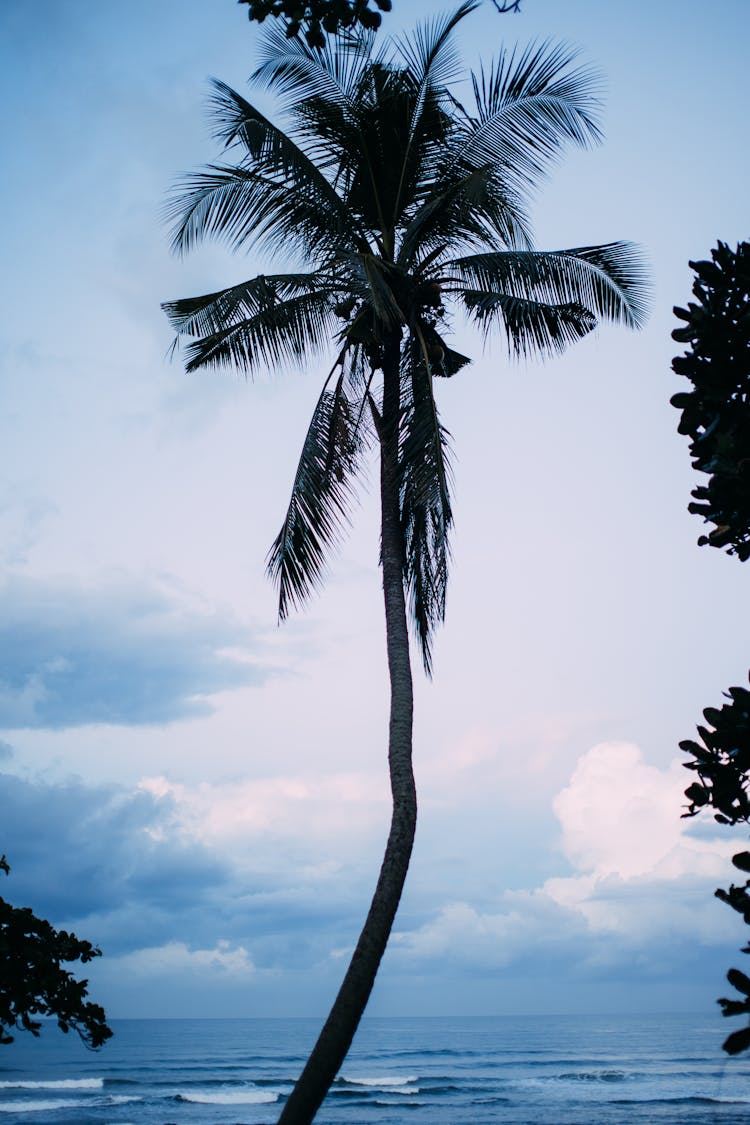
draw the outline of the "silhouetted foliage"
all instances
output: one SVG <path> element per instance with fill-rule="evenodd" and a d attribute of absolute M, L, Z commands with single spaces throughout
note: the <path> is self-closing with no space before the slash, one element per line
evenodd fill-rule
<path fill-rule="evenodd" d="M 725 696 L 730 700 L 720 708 L 706 708 L 703 713 L 708 726 L 698 726 L 700 741 L 686 740 L 680 743 L 680 748 L 692 757 L 684 767 L 698 774 L 698 779 L 684 791 L 690 803 L 686 816 L 692 816 L 706 808 L 714 808 L 714 819 L 723 825 L 750 824 L 750 795 L 747 788 L 750 775 L 750 690 L 733 686 Z M 725 1016 L 750 1015 L 750 979 L 739 970 L 731 968 L 727 975 L 729 982 L 739 992 L 739 998 L 722 998 L 718 1001 Z M 750 877 L 742 884 L 717 889 L 716 896 L 741 914 L 746 924 L 750 925 Z M 750 1048 L 750 1025 L 731 1034 L 723 1045 L 728 1054 L 736 1054 Z M 742 873 L 750 873 L 750 852 L 744 850 L 731 858 L 734 865 Z M 750 954 L 750 943 L 741 950 Z"/>
<path fill-rule="evenodd" d="M 709 475 L 709 483 L 695 488 L 689 509 L 716 527 L 697 542 L 723 548 L 743 561 L 750 557 L 750 417 L 748 410 L 750 391 L 750 243 L 739 243 L 736 252 L 720 241 L 708 261 L 689 262 L 697 276 L 692 289 L 697 301 L 673 311 L 686 325 L 672 332 L 674 340 L 692 345 L 689 351 L 672 362 L 675 372 L 692 380 L 694 391 L 675 394 L 670 402 L 683 412 L 678 431 L 691 437 L 690 449 L 694 468 Z M 750 690 L 733 686 L 725 696 L 730 701 L 719 708 L 706 708 L 703 713 L 708 726 L 697 727 L 701 742 L 686 739 L 679 746 L 692 757 L 684 766 L 699 776 L 684 792 L 690 803 L 686 816 L 693 816 L 703 809 L 713 808 L 715 820 L 724 825 L 750 824 Z M 725 1016 L 750 1015 L 750 979 L 738 969 L 730 969 L 727 976 L 739 997 L 718 999 Z M 743 884 L 717 889 L 716 896 L 741 914 L 750 926 L 750 878 Z M 750 1049 L 750 1025 L 731 1034 L 722 1046 L 731 1055 Z M 750 852 L 744 851 L 733 856 L 732 862 L 739 871 L 750 873 Z M 750 954 L 750 943 L 742 951 Z"/>
<path fill-rule="evenodd" d="M 375 7 L 370 8 L 370 0 L 237 0 L 242 4 L 248 4 L 248 19 L 261 23 L 269 16 L 280 18 L 284 22 L 287 37 L 292 38 L 303 32 L 308 45 L 316 48 L 325 46 L 326 35 L 333 35 L 350 28 L 360 27 L 366 30 L 376 30 L 381 26 L 383 12 L 391 12 L 392 0 L 375 0 Z M 520 10 L 520 0 L 491 0 L 497 11 L 501 13 Z"/>
<path fill-rule="evenodd" d="M 712 531 L 697 542 L 725 549 L 745 561 L 750 555 L 750 390 L 750 244 L 744 241 L 733 251 L 721 241 L 711 253 L 711 261 L 689 262 L 697 275 L 692 291 L 697 300 L 689 303 L 687 309 L 674 308 L 675 315 L 686 323 L 671 334 L 674 340 L 691 345 L 688 353 L 673 360 L 674 372 L 691 380 L 694 390 L 673 395 L 671 403 L 683 412 L 678 431 L 691 437 L 690 451 L 695 469 L 710 476 L 709 482 L 693 489 L 689 510 L 715 525 Z"/>
<path fill-rule="evenodd" d="M 75 979 L 71 973 L 62 967 L 62 963 L 78 961 L 86 963 L 102 954 L 99 949 L 67 932 L 55 930 L 49 922 L 34 915 L 31 909 L 14 907 L 0 897 L 0 1045 L 14 1042 L 10 1030 L 23 1029 L 38 1038 L 42 1024 L 36 1017 L 54 1016 L 62 1032 L 76 1031 L 86 1045 L 93 1049 L 100 1047 L 113 1034 L 105 1021 L 103 1007 L 86 1000 L 88 981 Z M 0 859 L 0 869 L 7 875 L 10 870 L 4 855 Z"/>

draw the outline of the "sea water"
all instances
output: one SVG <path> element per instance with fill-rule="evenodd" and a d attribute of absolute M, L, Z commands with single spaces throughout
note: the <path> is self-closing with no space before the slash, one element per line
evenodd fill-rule
<path fill-rule="evenodd" d="M 317 1119 L 320 1125 L 630 1125 L 747 1125 L 750 1121 L 750 1059 L 727 1059 L 719 1046 L 729 1027 L 709 1013 L 702 1016 L 542 1017 L 366 1019 Z M 62 1036 L 53 1024 L 46 1025 L 39 1041 L 19 1031 L 15 1044 L 0 1048 L 0 1125 L 272 1125 L 319 1030 L 318 1020 L 251 1019 L 247 1020 L 113 1020 L 114 1038 L 99 1053 L 88 1052 L 76 1038 Z"/>

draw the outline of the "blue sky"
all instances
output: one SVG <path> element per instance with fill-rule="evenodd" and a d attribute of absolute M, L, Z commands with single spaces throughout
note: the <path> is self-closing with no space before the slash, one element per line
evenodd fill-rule
<path fill-rule="evenodd" d="M 183 262 L 170 256 L 160 209 L 176 175 L 216 156 L 206 125 L 207 76 L 214 74 L 243 91 L 260 32 L 232 0 L 134 0 L 126 6 L 81 0 L 38 6 L 7 0 L 0 10 L 4 126 L 0 478 L 0 845 L 14 869 L 2 892 L 103 946 L 91 982 L 113 1015 L 323 1014 L 337 986 L 373 886 L 389 819 L 385 750 L 387 700 L 373 479 L 322 596 L 279 630 L 273 591 L 264 578 L 264 556 L 278 529 L 321 371 L 272 373 L 251 385 L 228 373 L 187 376 L 166 356 L 171 337 L 159 301 L 209 290 L 269 267 L 209 244 Z M 440 389 L 442 417 L 455 438 L 456 536 L 447 621 L 436 642 L 434 682 L 417 679 L 415 749 L 421 816 L 412 873 L 371 1008 L 382 1015 L 709 1008 L 746 935 L 711 891 L 729 878 L 732 837 L 679 818 L 685 774 L 676 747 L 723 690 L 747 677 L 748 577 L 737 561 L 695 546 L 702 526 L 685 511 L 694 482 L 685 441 L 676 434 L 671 307 L 689 299 L 691 259 L 747 237 L 748 146 L 744 76 L 748 18 L 745 0 L 600 3 L 596 0 L 524 0 L 522 15 L 498 16 L 488 2 L 462 26 L 464 60 L 473 66 L 502 43 L 546 38 L 575 44 L 604 77 L 603 146 L 571 155 L 550 178 L 534 208 L 537 244 L 551 249 L 628 237 L 643 246 L 653 273 L 653 314 L 641 334 L 606 327 L 555 362 L 515 365 L 457 324 L 457 345 L 476 362 Z M 409 28 L 428 6 L 400 0 L 384 29 Z"/>

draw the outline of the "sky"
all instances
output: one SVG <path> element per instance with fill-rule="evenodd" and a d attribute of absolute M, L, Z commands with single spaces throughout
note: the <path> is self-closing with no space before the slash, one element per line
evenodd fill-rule
<path fill-rule="evenodd" d="M 5 1 L 0 8 L 3 137 L 0 377 L 0 846 L 13 868 L 1 894 L 100 945 L 105 956 L 87 970 L 93 995 L 113 1017 L 324 1015 L 336 991 L 368 905 L 388 829 L 387 694 L 374 473 L 362 494 L 351 536 L 332 563 L 323 594 L 280 628 L 263 561 L 284 515 L 298 454 L 325 363 L 246 380 L 230 372 L 187 375 L 168 355 L 171 339 L 160 301 L 206 292 L 275 267 L 257 253 L 243 259 L 212 243 L 181 260 L 171 255 L 161 211 L 177 176 L 218 156 L 205 120 L 209 75 L 245 91 L 261 32 L 233 0 Z M 475 362 L 438 388 L 441 415 L 454 440 L 456 529 L 446 622 L 436 638 L 433 682 L 415 661 L 415 759 L 421 818 L 407 887 L 369 1010 L 380 1015 L 702 1011 L 719 1021 L 715 1000 L 746 936 L 741 919 L 712 896 L 731 880 L 730 855 L 745 843 L 712 823 L 681 820 L 687 775 L 677 746 L 729 686 L 747 679 L 750 576 L 736 560 L 695 544 L 703 525 L 686 511 L 695 479 L 673 406 L 673 307 L 690 299 L 690 260 L 747 237 L 746 1 L 524 0 L 520 14 L 500 16 L 487 2 L 461 26 L 460 44 L 468 67 L 490 59 L 499 46 L 545 39 L 572 44 L 603 76 L 603 145 L 567 155 L 533 203 L 536 244 L 548 250 L 627 238 L 642 245 L 652 276 L 651 319 L 639 334 L 609 325 L 548 363 L 510 363 L 500 341 L 485 343 L 457 322 L 456 345 Z M 409 28 L 430 11 L 422 0 L 397 0 L 383 33 Z M 257 100 L 266 113 L 280 112 L 265 92 Z"/>

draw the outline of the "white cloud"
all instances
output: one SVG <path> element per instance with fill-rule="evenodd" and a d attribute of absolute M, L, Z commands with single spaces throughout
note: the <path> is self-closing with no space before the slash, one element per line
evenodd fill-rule
<path fill-rule="evenodd" d="M 317 778 L 299 774 L 217 784 L 206 783 L 190 786 L 174 783 L 162 776 L 142 779 L 139 788 L 157 797 L 169 797 L 174 803 L 174 821 L 185 834 L 203 843 L 221 848 L 260 838 L 304 839 L 311 848 L 310 874 L 317 869 L 315 842 L 334 843 L 342 855 L 347 855 L 347 847 L 375 828 L 387 827 L 390 807 L 387 777 L 351 772 Z"/>
<path fill-rule="evenodd" d="M 663 771 L 645 763 L 639 748 L 631 743 L 600 743 L 581 756 L 568 783 L 552 803 L 560 825 L 560 849 L 576 870 L 572 875 L 549 878 L 536 890 L 505 892 L 493 912 L 460 900 L 448 902 L 420 928 L 395 935 L 397 955 L 415 961 L 438 959 L 457 965 L 503 967 L 533 948 L 538 953 L 564 950 L 578 963 L 611 964 L 648 953 L 649 943 L 692 942 L 698 944 L 718 944 L 732 939 L 737 920 L 713 898 L 713 887 L 731 877 L 729 858 L 737 848 L 736 840 L 691 836 L 691 822 L 681 819 L 686 775 L 677 759 Z M 651 949 L 655 961 L 659 956 L 658 949 Z"/>
<path fill-rule="evenodd" d="M 121 970 L 137 977 L 162 977 L 166 975 L 176 975 L 188 972 L 218 974 L 244 979 L 253 977 L 256 970 L 248 950 L 242 945 L 233 946 L 227 940 L 220 940 L 213 949 L 191 949 L 183 942 L 171 942 L 158 947 L 144 948 L 122 956 L 116 960 Z"/>
<path fill-rule="evenodd" d="M 686 775 L 679 760 L 673 760 L 665 771 L 646 764 L 638 747 L 629 743 L 603 743 L 594 747 L 580 758 L 569 784 L 557 795 L 553 805 L 561 826 L 561 849 L 581 874 L 569 877 L 547 879 L 543 891 L 562 906 L 581 912 L 592 928 L 621 932 L 648 931 L 678 924 L 681 901 L 699 886 L 704 897 L 707 882 L 725 878 L 736 843 L 723 838 L 698 838 L 690 834 L 690 823 L 681 817 L 685 804 Z M 711 918 L 721 915 L 711 910 Z"/>
<path fill-rule="evenodd" d="M 563 934 L 567 937 L 580 927 L 573 918 L 541 893 L 511 892 L 504 896 L 503 909 L 495 913 L 484 913 L 465 902 L 452 902 L 443 907 L 435 917 L 417 930 L 395 934 L 393 940 L 395 949 L 411 961 L 438 959 L 473 968 L 481 966 L 495 969 L 509 965 L 517 957 L 533 947 L 538 955 L 553 941 L 558 941 Z"/>
<path fill-rule="evenodd" d="M 686 806 L 684 791 L 688 780 L 680 761 L 675 759 L 665 771 L 646 764 L 638 747 L 630 743 L 613 743 L 598 744 L 580 758 L 569 783 L 555 798 L 554 809 L 561 825 L 563 851 L 575 866 L 596 876 L 617 875 L 625 879 L 647 875 L 670 878 L 695 871 L 697 862 L 700 874 L 714 875 L 728 850 L 716 841 L 698 840 L 686 834 L 686 821 L 680 818 Z"/>

